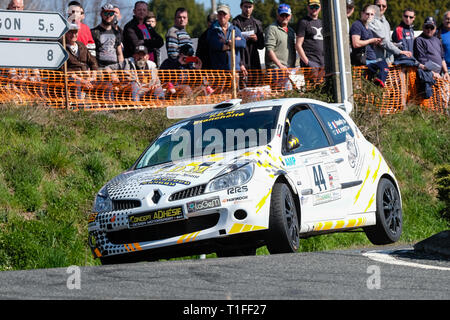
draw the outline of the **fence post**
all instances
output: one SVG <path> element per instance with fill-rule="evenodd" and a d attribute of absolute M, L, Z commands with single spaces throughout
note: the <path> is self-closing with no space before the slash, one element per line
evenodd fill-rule
<path fill-rule="evenodd" d="M 65 107 L 68 111 L 69 107 L 69 95 L 68 88 L 67 69 L 67 62 L 68 61 L 64 62 L 64 66 L 63 71 L 64 69 L 64 91 L 65 103 Z M 66 39 L 64 34 L 63 37 L 62 37 L 64 50 L 66 50 Z"/>
<path fill-rule="evenodd" d="M 235 49 L 235 31 L 233 27 L 232 33 L 232 37 L 231 42 L 232 42 L 231 47 L 231 58 L 232 78 L 232 98 L 235 99 L 237 98 L 236 81 L 236 68 Z"/>

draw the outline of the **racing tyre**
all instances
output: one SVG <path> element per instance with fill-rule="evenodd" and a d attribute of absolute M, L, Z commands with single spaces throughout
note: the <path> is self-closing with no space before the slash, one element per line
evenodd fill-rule
<path fill-rule="evenodd" d="M 376 245 L 383 245 L 393 243 L 399 240 L 402 232 L 402 210 L 400 197 L 398 191 L 390 180 L 382 178 L 379 183 L 377 191 L 376 204 L 376 225 L 364 229 L 366 235 L 371 242 Z"/>
<path fill-rule="evenodd" d="M 267 247 L 270 254 L 283 253 L 292 253 L 297 251 L 299 247 L 299 221 L 295 204 L 294 199 L 290 190 L 286 184 L 280 183 L 275 183 L 272 193 L 270 208 L 269 227 L 267 239 Z"/>

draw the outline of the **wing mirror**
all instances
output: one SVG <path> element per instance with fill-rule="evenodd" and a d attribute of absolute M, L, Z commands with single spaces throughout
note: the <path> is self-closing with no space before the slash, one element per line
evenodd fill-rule
<path fill-rule="evenodd" d="M 300 145 L 299 139 L 296 137 L 292 135 L 289 135 L 288 137 L 287 144 L 286 148 L 288 152 L 289 152 L 299 147 Z"/>

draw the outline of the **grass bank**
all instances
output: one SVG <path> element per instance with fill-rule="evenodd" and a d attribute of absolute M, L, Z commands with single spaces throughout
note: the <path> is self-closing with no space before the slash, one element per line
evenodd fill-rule
<path fill-rule="evenodd" d="M 172 122 L 166 118 L 163 110 L 128 111 L 100 113 L 88 112 L 70 112 L 47 109 L 38 106 L 24 107 L 0 105 L 0 270 L 9 270 L 60 267 L 72 265 L 91 265 L 99 263 L 92 258 L 87 242 L 87 217 L 91 210 L 95 194 L 107 180 L 130 167 L 137 157 L 157 134 Z M 432 170 L 443 163 L 449 163 L 450 134 L 447 117 L 424 113 L 417 107 L 401 114 L 384 117 L 356 117 L 366 136 L 379 147 L 401 183 L 404 209 L 404 232 L 401 242 L 414 242 L 448 228 L 448 222 L 439 215 L 445 203 L 438 200 Z M 323 250 L 370 244 L 363 233 L 347 233 L 322 236 L 301 240 L 302 251 Z M 267 254 L 266 248 L 260 248 L 258 254 Z"/>

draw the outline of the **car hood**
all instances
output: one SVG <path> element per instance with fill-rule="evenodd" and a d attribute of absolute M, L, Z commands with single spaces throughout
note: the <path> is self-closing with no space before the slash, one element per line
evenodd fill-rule
<path fill-rule="evenodd" d="M 107 183 L 106 188 L 111 199 L 141 199 L 145 197 L 154 190 L 158 189 L 164 194 L 171 194 L 175 192 L 207 183 L 216 176 L 229 165 L 237 162 L 242 164 L 246 161 L 259 161 L 257 154 L 262 154 L 261 149 L 266 147 L 256 147 L 251 149 L 234 151 L 216 155 L 183 160 L 125 172 L 117 176 Z"/>

